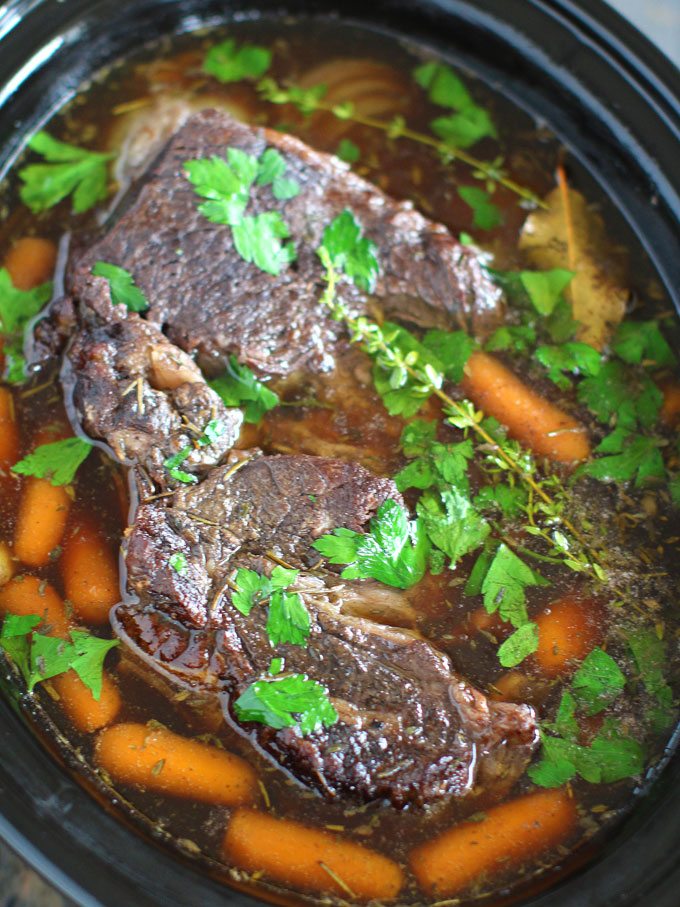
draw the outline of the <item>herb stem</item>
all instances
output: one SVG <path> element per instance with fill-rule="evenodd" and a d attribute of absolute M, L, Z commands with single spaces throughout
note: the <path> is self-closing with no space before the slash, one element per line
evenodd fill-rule
<path fill-rule="evenodd" d="M 361 343 L 369 354 L 383 358 L 382 364 L 387 368 L 396 368 L 416 381 L 420 391 L 437 397 L 456 420 L 450 422 L 455 426 L 471 430 L 493 449 L 506 466 L 528 487 L 530 496 L 538 496 L 552 511 L 557 512 L 557 505 L 553 498 L 542 486 L 486 429 L 481 423 L 484 414 L 477 412 L 469 401 L 457 401 L 443 390 L 444 377 L 429 364 L 420 369 L 409 359 L 412 354 L 404 356 L 388 344 L 380 326 L 366 317 L 356 317 L 351 315 L 346 305 L 336 297 L 338 273 L 326 248 L 322 245 L 317 251 L 325 270 L 326 286 L 320 301 L 329 308 L 334 319 L 344 322 L 351 332 L 351 341 Z M 598 580 L 603 579 L 603 569 L 598 555 L 592 550 L 584 536 L 568 517 L 561 514 L 558 518 L 564 527 L 580 545 L 589 560 L 585 564 L 563 547 L 556 544 L 547 531 L 536 528 L 535 534 L 539 535 L 549 546 L 558 548 L 561 559 L 570 563 L 574 569 L 585 570 Z M 530 522 L 534 524 L 530 513 Z"/>
<path fill-rule="evenodd" d="M 496 164 L 481 160 L 461 149 L 435 137 L 411 128 L 401 121 L 389 121 L 358 113 L 347 105 L 336 105 L 307 94 L 303 112 L 328 112 L 339 118 L 386 133 L 389 138 L 397 139 L 402 137 L 431 148 L 443 157 L 458 160 L 482 174 L 484 178 L 496 181 L 521 198 L 536 206 L 547 210 L 549 206 L 533 192 L 505 175 Z M 266 101 L 276 104 L 296 103 L 295 95 L 296 87 L 292 85 L 281 86 L 271 79 L 266 79 L 258 84 L 257 89 L 261 97 Z"/>

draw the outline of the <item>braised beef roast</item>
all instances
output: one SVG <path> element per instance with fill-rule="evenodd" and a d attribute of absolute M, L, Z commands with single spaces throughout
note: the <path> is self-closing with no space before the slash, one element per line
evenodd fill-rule
<path fill-rule="evenodd" d="M 202 371 L 219 372 L 230 353 L 267 375 L 332 370 L 341 331 L 317 302 L 323 286 L 316 249 L 326 223 L 349 207 L 378 247 L 382 275 L 371 303 L 353 285 L 342 283 L 342 296 L 357 313 L 374 304 L 403 321 L 484 329 L 497 319 L 501 302 L 473 250 L 459 246 L 443 227 L 429 222 L 405 203 L 396 203 L 335 160 L 277 132 L 249 127 L 210 110 L 189 119 L 127 200 L 125 210 L 104 236 L 68 268 L 70 295 L 42 328 L 43 342 L 72 331 L 64 376 L 80 426 L 136 472 L 141 500 L 125 546 L 130 599 L 114 609 L 113 624 L 121 639 L 154 669 L 177 682 L 220 697 L 228 721 L 234 720 L 231 704 L 253 682 L 265 675 L 274 655 L 284 657 L 285 670 L 306 674 L 326 686 L 340 721 L 305 736 L 293 728 L 246 727 L 263 750 L 300 780 L 329 796 L 353 794 L 363 799 L 386 798 L 398 806 L 427 803 L 446 795 L 464 796 L 478 784 L 508 786 L 523 772 L 536 744 L 535 715 L 528 706 L 490 702 L 454 672 L 450 660 L 414 631 L 372 619 L 376 613 L 409 614 L 408 592 L 383 588 L 372 581 L 344 581 L 321 562 L 310 543 L 338 526 L 364 531 L 380 504 L 389 497 L 403 504 L 394 484 L 349 461 L 303 455 L 265 456 L 259 450 L 232 452 L 243 418 L 238 410 L 228 409 L 206 383 Z M 258 155 L 269 145 L 278 148 L 303 191 L 281 206 L 298 250 L 297 262 L 276 278 L 246 263 L 235 251 L 228 228 L 209 223 L 197 210 L 197 197 L 182 171 L 185 160 L 223 153 L 231 145 Z M 243 616 L 230 601 L 235 569 L 245 566 L 267 573 L 280 561 L 301 570 L 294 586 L 311 614 L 309 646 L 270 645 L 262 606 Z M 111 304 L 107 282 L 90 274 L 97 259 L 129 269 L 151 305 L 143 317 Z M 167 467 L 167 457 L 188 449 L 181 466 L 189 476 L 179 482 Z M 252 213 L 272 208 L 269 187 L 255 190 Z M 185 570 L 171 569 L 169 558 L 184 554 Z M 222 426 L 216 439 L 203 437 L 210 422 Z"/>

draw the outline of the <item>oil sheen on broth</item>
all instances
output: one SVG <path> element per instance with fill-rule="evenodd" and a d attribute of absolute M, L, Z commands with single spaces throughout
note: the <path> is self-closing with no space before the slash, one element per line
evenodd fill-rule
<path fill-rule="evenodd" d="M 514 462 L 522 462 L 522 443 L 534 445 L 536 460 L 524 466 L 534 485 L 521 478 L 474 429 L 444 424 L 452 408 L 434 394 L 406 418 L 388 412 L 372 379 L 372 361 L 359 346 L 343 348 L 333 371 L 295 380 L 258 374 L 281 400 L 258 421 L 244 424 L 236 448 L 274 454 L 308 454 L 354 461 L 383 477 L 420 469 L 415 485 L 402 478 L 406 503 L 414 516 L 419 502 L 456 486 L 453 446 L 475 437 L 476 453 L 464 466 L 467 501 L 452 503 L 445 532 L 485 527 L 468 553 L 456 558 L 434 525 L 432 569 L 407 592 L 408 605 L 386 621 L 421 634 L 451 658 L 454 669 L 493 700 L 529 704 L 536 709 L 543 739 L 530 768 L 509 790 L 497 785 L 398 809 L 381 800 L 321 796 L 270 760 L 238 724 L 225 722 L 219 701 L 183 686 L 173 686 L 119 646 L 106 655 L 103 695 L 97 704 L 72 671 L 44 680 L 22 698 L 49 746 L 57 745 L 86 785 L 115 800 L 131 819 L 235 885 L 276 897 L 433 903 L 455 897 L 461 905 L 493 892 L 526 891 L 548 884 L 594 847 L 628 812 L 647 772 L 659 761 L 675 720 L 677 624 L 671 605 L 678 564 L 676 420 L 680 411 L 680 384 L 671 350 L 678 336 L 673 316 L 643 257 L 608 203 L 549 133 L 480 82 L 455 68 L 469 90 L 447 106 L 441 94 L 455 90 L 442 74 L 438 96 L 432 71 L 414 79 L 424 55 L 389 39 L 335 25 L 298 25 L 261 22 L 169 41 L 132 56 L 95 79 L 46 127 L 50 134 L 79 147 L 116 152 L 108 200 L 83 215 L 71 215 L 70 199 L 37 214 L 20 201 L 16 169 L 3 189 L 4 224 L 0 229 L 0 252 L 13 285 L 25 292 L 51 278 L 56 245 L 86 248 L 103 222 L 102 212 L 149 166 L 152 140 L 168 140 L 179 109 L 218 107 L 247 122 L 294 134 L 314 148 L 351 159 L 352 168 L 395 199 L 409 199 L 429 218 L 482 249 L 483 260 L 509 300 L 505 322 L 468 356 L 464 378 L 444 384 L 455 404 L 468 398 L 498 421 L 483 423 L 494 439 L 504 418 L 519 444 L 500 440 Z M 30 370 L 27 380 L 2 387 L 0 606 L 4 615 L 59 612 L 102 639 L 112 635 L 106 614 L 118 600 L 118 552 L 135 505 L 124 470 L 98 446 L 60 491 L 46 479 L 12 474 L 8 468 L 36 447 L 73 435 L 54 359 Z M 229 38 L 231 59 L 245 41 L 273 51 L 268 77 L 307 89 L 326 84 L 325 104 L 355 106 L 310 113 L 264 100 L 250 74 L 225 83 L 202 69 L 207 52 Z M 545 210 L 463 160 L 403 136 L 404 126 L 433 138 L 433 120 L 457 116 L 457 140 L 486 115 L 493 126 L 462 150 L 484 161 L 502 160 L 509 179 L 546 204 Z M 561 432 L 540 436 L 549 419 L 537 394 L 584 427 L 586 469 L 553 451 Z M 484 575 L 501 547 L 527 570 L 493 595 L 484 589 Z M 403 427 L 415 419 L 438 427 L 416 452 L 403 448 Z M 504 644 L 514 631 L 539 639 L 515 665 Z M 513 586 L 515 623 L 492 613 Z M 225 791 L 232 770 L 240 777 L 241 792 Z M 513 396 L 507 368 L 522 382 Z M 359 121 L 392 122 L 389 132 Z M 380 324 L 384 316 L 376 304 L 370 315 Z M 202 777 L 186 782 L 186 765 Z M 49 556 L 35 552 L 44 537 Z M 248 848 L 260 846 L 261 866 Z M 525 595 L 529 616 L 518 615 Z M 581 328 L 570 318 L 579 306 Z"/>

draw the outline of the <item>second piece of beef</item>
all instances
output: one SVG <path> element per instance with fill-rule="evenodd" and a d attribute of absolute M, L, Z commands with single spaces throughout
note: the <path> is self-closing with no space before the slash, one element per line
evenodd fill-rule
<path fill-rule="evenodd" d="M 245 125 L 218 111 L 204 111 L 191 117 L 172 139 L 154 167 L 141 180 L 125 210 L 109 231 L 68 268 L 67 290 L 75 300 L 87 299 L 92 266 L 98 259 L 127 268 L 150 302 L 147 319 L 160 326 L 174 343 L 194 355 L 207 373 L 222 371 L 228 354 L 269 375 L 324 371 L 333 368 L 333 347 L 342 331 L 318 302 L 323 288 L 323 271 L 316 252 L 326 226 L 345 209 L 350 209 L 376 246 L 381 268 L 375 294 L 383 310 L 397 319 L 428 326 L 459 326 L 478 332 L 496 324 L 501 311 L 500 293 L 488 277 L 475 251 L 458 243 L 445 228 L 426 219 L 407 202 L 395 202 L 333 157 L 316 151 L 290 135 Z M 255 215 L 274 210 L 281 211 L 296 247 L 297 261 L 275 277 L 246 262 L 236 250 L 228 227 L 210 222 L 198 210 L 201 201 L 184 172 L 185 162 L 214 155 L 224 157 L 229 146 L 258 157 L 267 148 L 275 148 L 286 160 L 287 174 L 299 183 L 301 193 L 287 201 L 276 201 L 269 186 L 253 186 L 247 213 Z M 355 312 L 366 312 L 367 298 L 349 282 L 342 282 L 341 293 Z M 45 341 L 54 342 L 47 324 L 38 329 Z"/>
<path fill-rule="evenodd" d="M 266 676 L 273 656 L 284 658 L 285 671 L 304 674 L 323 683 L 338 714 L 338 723 L 304 736 L 295 728 L 275 730 L 259 724 L 248 727 L 261 747 L 297 777 L 327 795 L 354 795 L 366 800 L 385 797 L 398 806 L 429 803 L 447 795 L 465 796 L 478 784 L 507 787 L 523 772 L 537 742 L 534 712 L 527 706 L 493 703 L 454 672 L 449 658 L 417 634 L 357 617 L 357 600 L 371 593 L 371 582 L 344 582 L 324 568 L 314 569 L 312 540 L 337 525 L 361 531 L 380 503 L 388 497 L 400 500 L 392 482 L 374 477 L 358 465 L 314 456 L 262 457 L 237 468 L 217 468 L 197 487 L 178 490 L 173 497 L 142 505 L 128 542 L 127 559 L 130 586 L 141 599 L 138 605 L 125 604 L 116 609 L 115 626 L 122 639 L 160 672 L 223 697 L 227 716 L 234 721 L 232 702 L 254 682 Z M 262 604 L 245 616 L 231 604 L 230 582 L 240 565 L 268 572 L 280 557 L 302 570 L 293 588 L 302 597 L 312 622 L 307 646 L 271 645 L 266 628 L 267 610 Z M 169 566 L 170 556 L 182 552 L 187 562 L 181 576 Z M 405 591 L 389 590 L 395 598 L 406 597 Z"/>
<path fill-rule="evenodd" d="M 138 480 L 148 477 L 161 487 L 176 484 L 163 462 L 183 450 L 191 450 L 180 466 L 189 476 L 219 462 L 231 448 L 238 437 L 243 418 L 240 409 L 226 407 L 218 396 L 206 383 L 199 369 L 188 355 L 170 343 L 156 326 L 144 321 L 123 306 L 111 304 L 107 282 L 101 278 L 89 277 L 92 306 L 82 306 L 79 312 L 79 328 L 68 350 L 62 377 L 67 396 L 71 396 L 81 428 L 92 438 L 107 443 L 120 463 L 135 464 Z M 216 427 L 211 443 L 202 445 L 199 440 L 210 422 Z"/>

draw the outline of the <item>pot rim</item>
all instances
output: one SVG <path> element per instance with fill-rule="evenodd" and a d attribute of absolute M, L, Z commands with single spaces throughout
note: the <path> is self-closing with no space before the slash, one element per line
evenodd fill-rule
<path fill-rule="evenodd" d="M 449 37 L 436 37 L 434 25 L 441 17 L 450 24 L 462 18 L 481 36 L 491 36 L 532 60 L 537 72 L 549 73 L 553 83 L 561 76 L 565 93 L 585 98 L 588 115 L 597 118 L 597 143 L 638 171 L 640 185 L 626 189 L 615 166 L 597 176 L 606 192 L 610 180 L 619 206 L 636 231 L 680 312 L 680 258 L 677 254 L 677 223 L 680 218 L 680 170 L 674 165 L 680 136 L 680 70 L 603 0 L 425 0 L 377 0 L 376 8 L 397 18 L 395 26 L 381 29 L 399 35 L 403 22 L 417 22 L 416 39 L 438 50 L 449 46 Z M 9 692 L 0 702 L 0 838 L 61 893 L 83 907 L 117 905 L 194 907 L 199 896 L 202 907 L 230 904 L 257 905 L 263 902 L 200 873 L 192 864 L 141 837 L 94 798 L 40 742 Z M 655 907 L 676 907 L 680 864 L 676 853 L 680 838 L 680 758 L 671 758 L 677 732 L 665 758 L 666 770 L 612 840 L 592 862 L 525 903 L 526 907 L 607 907 L 654 903 Z M 23 59 L 0 91 L 0 104 L 12 108 L 23 88 L 84 33 L 73 25 L 89 8 L 113 7 L 116 0 L 10 0 L 0 11 L 0 47 L 15 46 Z M 224 18 L 250 6 L 269 14 L 281 6 L 301 12 L 298 0 L 236 2 L 222 7 Z M 342 7 L 357 24 L 381 25 L 372 12 L 353 0 L 337 0 L 328 11 Z M 544 47 L 528 23 L 532 15 L 564 37 L 563 48 Z M 636 129 L 626 128 L 626 117 L 612 108 L 612 95 L 635 103 Z M 158 8 L 189 10 L 193 0 L 154 0 Z M 579 138 L 594 126 L 579 123 L 569 142 L 578 152 Z M 25 135 L 37 122 L 21 118 L 16 132 Z M 37 21 L 42 23 L 36 45 L 27 37 Z M 540 106 L 540 89 L 530 96 L 530 106 Z M 62 24 L 62 16 L 75 8 L 75 18 Z M 4 159 L 5 166 L 16 153 L 16 145 Z M 36 49 L 26 62 L 25 46 Z M 586 146 L 586 161 L 595 152 Z M 8 64 L 0 62 L 0 78 Z M 60 44 L 55 36 L 69 34 Z M 655 230 L 643 229 L 652 220 Z"/>

